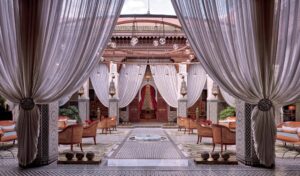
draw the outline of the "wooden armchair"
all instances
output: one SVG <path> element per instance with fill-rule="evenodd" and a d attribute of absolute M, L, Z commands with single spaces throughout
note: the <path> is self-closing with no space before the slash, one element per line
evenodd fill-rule
<path fill-rule="evenodd" d="M 117 125 L 116 118 L 117 117 L 110 117 L 108 121 L 108 128 L 112 130 L 116 130 Z"/>
<path fill-rule="evenodd" d="M 17 140 L 17 136 L 15 128 L 15 123 L 14 121 L 6 120 L 4 121 L 0 121 L 0 143 L 5 143 L 12 142 L 12 145 L 14 145 L 16 140 Z M 12 151 L 10 150 L 9 149 L 10 146 L 6 145 L 0 146 L 1 150 L 7 151 L 11 153 L 14 158 L 14 155 Z"/>
<path fill-rule="evenodd" d="M 86 138 L 93 137 L 95 146 L 96 144 L 96 139 L 97 129 L 99 121 L 97 120 L 98 121 L 93 121 L 92 123 L 87 126 L 83 127 L 83 129 L 82 138 Z"/>
<path fill-rule="evenodd" d="M 104 133 L 104 130 L 106 135 L 109 130 L 111 134 L 111 131 L 109 129 L 109 123 L 108 125 L 109 118 L 104 118 L 99 122 L 98 123 L 97 129 L 98 127 L 98 129 L 102 129 L 102 133 Z"/>
<path fill-rule="evenodd" d="M 184 128 L 184 119 L 186 119 L 186 117 L 179 117 L 181 116 L 177 117 L 177 121 L 178 131 L 181 131 L 182 128 Z"/>
<path fill-rule="evenodd" d="M 60 144 L 67 145 L 71 145 L 71 151 L 73 151 L 73 144 L 80 144 L 80 148 L 82 152 L 82 142 L 83 126 L 80 124 L 74 124 L 76 125 L 72 125 L 68 126 L 61 131 L 59 132 L 59 136 L 58 143 Z"/>
<path fill-rule="evenodd" d="M 202 137 L 214 138 L 213 137 L 212 128 L 209 126 L 200 124 L 200 126 L 199 124 L 197 129 L 198 135 L 197 145 L 200 141 L 201 144 Z"/>
<path fill-rule="evenodd" d="M 228 127 L 222 125 L 214 124 L 212 125 L 213 141 L 213 150 L 212 150 L 213 152 L 215 148 L 215 144 L 221 144 L 221 152 L 223 152 L 223 145 L 225 145 L 225 150 L 227 150 L 227 145 L 235 145 L 236 143 L 236 134 L 233 130 L 232 132 Z"/>
<path fill-rule="evenodd" d="M 196 120 L 191 120 L 193 119 L 186 118 L 184 121 L 184 126 L 185 130 L 184 134 L 185 133 L 187 129 L 188 131 L 189 134 L 193 133 L 193 129 L 197 129 L 198 126 Z"/>

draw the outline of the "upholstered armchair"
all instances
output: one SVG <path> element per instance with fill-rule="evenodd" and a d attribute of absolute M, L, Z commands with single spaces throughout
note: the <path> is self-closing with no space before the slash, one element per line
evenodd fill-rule
<path fill-rule="evenodd" d="M 210 126 L 206 125 L 200 124 L 197 129 L 198 136 L 197 145 L 200 141 L 201 144 L 202 137 L 213 138 L 212 128 Z"/>
<path fill-rule="evenodd" d="M 83 128 L 82 138 L 86 138 L 93 137 L 95 146 L 96 144 L 96 139 L 97 129 L 99 121 L 97 120 L 98 121 L 94 121 L 90 124 L 84 127 Z"/>
<path fill-rule="evenodd" d="M 212 150 L 213 152 L 215 148 L 215 144 L 221 144 L 221 152 L 223 152 L 223 145 L 225 145 L 225 150 L 227 150 L 227 145 L 235 145 L 236 143 L 236 134 L 233 130 L 232 132 L 228 127 L 222 125 L 214 124 L 212 125 L 213 141 L 213 150 Z"/>
<path fill-rule="evenodd" d="M 117 122 L 116 121 L 116 117 L 110 117 L 108 121 L 108 128 L 112 130 L 116 130 Z"/>
<path fill-rule="evenodd" d="M 106 135 L 109 130 L 111 134 L 111 131 L 109 129 L 109 122 L 108 124 L 109 118 L 103 118 L 98 124 L 97 128 L 100 129 L 102 129 L 102 133 L 104 133 L 104 130 Z"/>
<path fill-rule="evenodd" d="M 82 142 L 83 128 L 82 124 L 74 124 L 76 125 L 72 125 L 68 126 L 61 131 L 59 133 L 59 138 L 58 143 L 60 144 L 67 145 L 71 145 L 71 151 L 73 151 L 73 144 L 80 144 L 80 148 L 82 152 Z"/>

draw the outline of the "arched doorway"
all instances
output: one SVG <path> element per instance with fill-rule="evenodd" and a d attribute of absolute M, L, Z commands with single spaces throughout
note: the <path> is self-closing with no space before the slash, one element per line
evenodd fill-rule
<path fill-rule="evenodd" d="M 156 93 L 155 88 L 149 84 L 147 84 L 141 88 L 141 98 L 139 102 L 139 107 L 140 121 L 155 121 L 157 120 L 156 113 L 157 108 Z"/>

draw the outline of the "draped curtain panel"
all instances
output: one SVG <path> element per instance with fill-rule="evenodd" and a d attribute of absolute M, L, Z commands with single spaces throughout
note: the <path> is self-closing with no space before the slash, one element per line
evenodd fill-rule
<path fill-rule="evenodd" d="M 300 1 L 296 0 L 265 0 L 261 1 L 253 0 L 240 1 L 234 0 L 172 0 L 173 6 L 190 43 L 197 57 L 200 61 L 207 73 L 229 94 L 246 102 L 257 105 L 252 112 L 252 126 L 256 153 L 261 163 L 267 166 L 272 166 L 275 162 L 275 143 L 276 129 L 274 121 L 274 106 L 288 104 L 294 102 L 300 98 L 300 61 L 299 57 L 300 43 L 300 37 L 299 33 L 300 29 Z"/>
<path fill-rule="evenodd" d="M 32 162 L 36 157 L 37 151 L 37 141 L 39 133 L 39 120 L 40 116 L 38 107 L 34 104 L 45 104 L 56 101 L 76 90 L 87 80 L 94 67 L 98 63 L 100 58 L 95 57 L 97 52 L 101 54 L 107 42 L 110 37 L 123 4 L 123 0 L 91 0 L 87 1 L 77 0 L 59 0 L 43 1 L 39 0 L 25 1 L 18 1 L 2 0 L 0 6 L 0 94 L 13 103 L 20 103 L 20 113 L 17 124 L 18 146 L 18 157 L 20 166 L 26 166 Z"/>
<path fill-rule="evenodd" d="M 60 99 L 59 98 L 58 105 L 61 106 L 62 106 L 66 104 L 70 99 L 72 95 L 69 95 L 64 97 Z"/>
<path fill-rule="evenodd" d="M 155 84 L 156 85 L 158 90 L 163 98 L 167 103 L 168 105 L 176 108 L 178 107 L 177 92 L 177 73 L 176 69 L 174 65 L 150 65 L 151 73 L 152 73 Z"/>
<path fill-rule="evenodd" d="M 95 93 L 99 100 L 105 107 L 109 107 L 109 82 L 108 84 L 109 76 L 109 69 L 107 65 L 105 64 L 98 64 L 95 68 L 91 74 L 90 78 L 92 86 L 93 86 Z"/>
<path fill-rule="evenodd" d="M 221 88 L 220 87 L 220 91 L 224 99 L 228 105 L 232 107 L 236 107 L 235 98 L 234 97 L 230 95 L 225 91 Z"/>
<path fill-rule="evenodd" d="M 122 67 L 122 68 L 119 75 L 119 85 L 118 83 L 119 89 L 119 108 L 122 108 L 128 106 L 130 102 L 134 99 L 138 92 L 141 86 L 144 76 L 146 69 L 146 65 L 141 65 L 127 64 L 126 67 Z"/>
<path fill-rule="evenodd" d="M 146 92 L 146 86 L 144 86 L 141 91 L 141 99 L 139 103 L 139 111 L 141 111 L 144 104 Z"/>
<path fill-rule="evenodd" d="M 206 73 L 203 68 L 200 64 L 193 64 L 188 67 L 187 84 L 187 90 L 188 88 L 187 95 L 188 98 L 187 105 L 188 108 L 194 105 L 200 97 L 204 88 L 206 81 L 207 78 Z"/>

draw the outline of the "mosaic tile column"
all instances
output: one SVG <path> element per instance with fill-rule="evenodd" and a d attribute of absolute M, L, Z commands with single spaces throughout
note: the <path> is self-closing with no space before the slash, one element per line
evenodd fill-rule
<path fill-rule="evenodd" d="M 84 94 L 83 95 L 78 97 L 78 103 L 79 115 L 83 123 L 85 120 L 89 120 L 90 116 L 90 107 L 89 90 L 89 80 L 87 80 L 83 85 L 84 90 Z"/>
<path fill-rule="evenodd" d="M 178 90 L 177 95 L 178 101 L 177 116 L 186 117 L 187 117 L 187 95 L 183 96 L 181 93 L 181 88 L 183 80 L 182 78 L 183 76 L 185 83 L 186 81 L 186 86 L 188 85 L 187 80 L 187 65 L 185 64 L 179 64 L 179 71 L 177 75 L 178 84 L 176 85 L 178 86 L 177 89 Z"/>
<path fill-rule="evenodd" d="M 113 116 L 117 118 L 117 124 L 119 124 L 119 110 L 118 103 L 118 99 L 109 99 L 109 117 L 113 117 Z"/>
<path fill-rule="evenodd" d="M 57 125 L 58 115 L 59 109 L 58 102 L 54 102 L 56 103 L 52 103 L 44 105 L 40 105 L 40 111 L 41 115 L 40 124 L 40 134 L 38 140 L 38 151 L 37 156 L 33 163 L 33 166 L 38 166 L 47 165 L 57 160 L 58 158 L 58 130 Z"/>
<path fill-rule="evenodd" d="M 226 104 L 222 97 L 220 93 L 218 95 L 214 96 L 212 93 L 213 83 L 214 82 L 208 75 L 207 78 L 207 107 L 206 105 L 207 111 L 207 120 L 211 120 L 214 123 L 218 123 L 218 120 L 219 112 L 225 108 L 226 106 Z"/>
<path fill-rule="evenodd" d="M 259 166 L 260 164 L 254 149 L 254 143 L 251 126 L 251 113 L 254 107 L 254 105 L 248 104 L 240 100 L 236 100 L 236 115 L 237 119 L 236 136 L 236 148 L 237 148 L 236 152 L 237 160 L 242 163 L 246 165 L 253 166 Z"/>
<path fill-rule="evenodd" d="M 296 104 L 296 121 L 300 121 L 300 103 L 296 103 L 295 106 Z"/>
<path fill-rule="evenodd" d="M 119 123 L 119 106 L 118 104 L 119 100 L 118 89 L 118 85 L 119 75 L 117 71 L 117 64 L 116 64 L 112 62 L 110 64 L 110 70 L 109 79 L 108 83 L 111 84 L 109 83 L 113 80 L 115 87 L 116 93 L 112 98 L 109 94 L 110 99 L 109 97 L 109 117 L 113 117 L 112 116 L 116 117 L 117 126 Z"/>
<path fill-rule="evenodd" d="M 178 102 L 177 116 L 186 117 L 187 117 L 187 100 L 185 99 L 179 99 Z"/>

